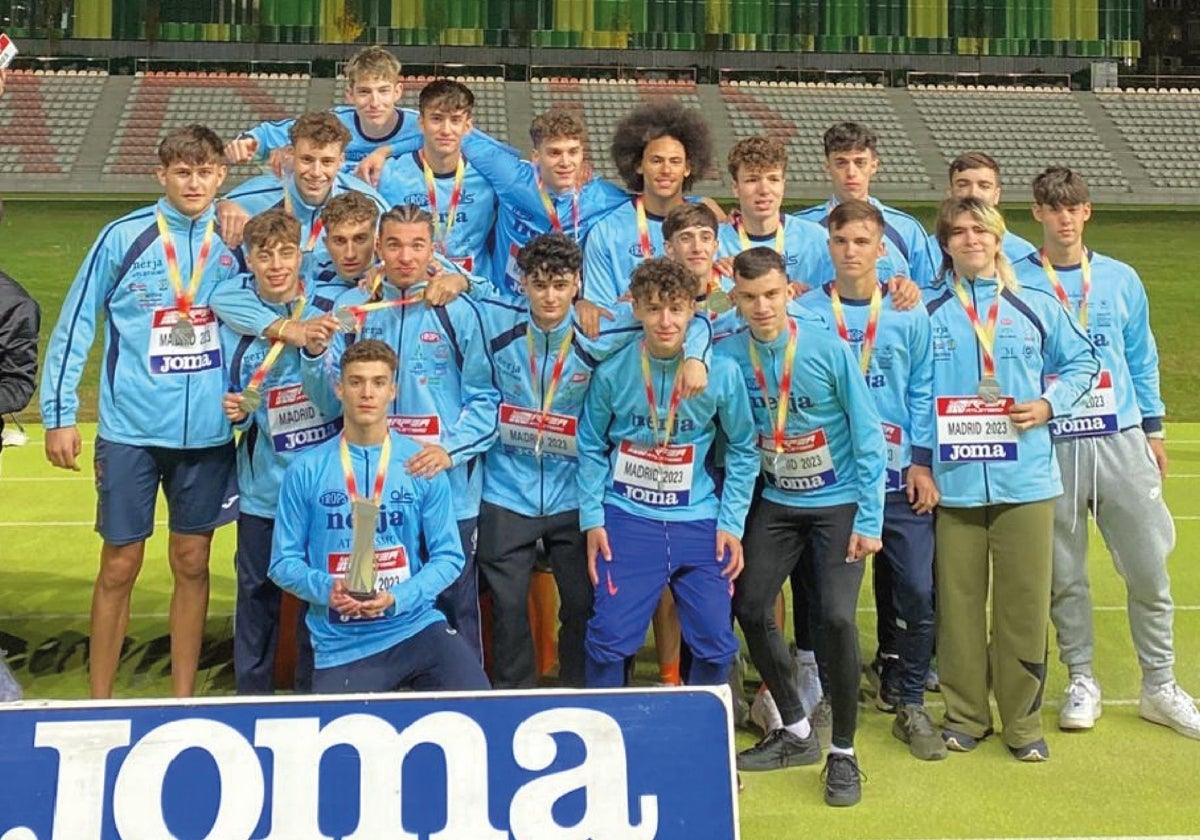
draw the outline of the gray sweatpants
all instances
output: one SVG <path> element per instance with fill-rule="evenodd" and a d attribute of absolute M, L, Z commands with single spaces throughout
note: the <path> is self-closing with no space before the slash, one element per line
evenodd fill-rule
<path fill-rule="evenodd" d="M 1173 606 L 1166 563 L 1175 541 L 1174 523 L 1162 495 L 1162 481 L 1142 429 L 1136 427 L 1110 436 L 1056 440 L 1054 447 L 1063 478 L 1064 494 L 1056 501 L 1051 615 L 1056 631 L 1061 660 L 1069 669 L 1092 665 L 1094 650 L 1092 607 L 1087 566 L 1088 544 L 1087 516 L 1091 508 L 1114 564 L 1127 586 L 1127 607 L 1132 639 L 1147 686 L 1173 681 Z"/>

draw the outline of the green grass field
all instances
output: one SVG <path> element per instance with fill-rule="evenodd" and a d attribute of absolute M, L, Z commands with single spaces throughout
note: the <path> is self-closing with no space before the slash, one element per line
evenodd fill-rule
<path fill-rule="evenodd" d="M 752 840 L 799 838 L 940 838 L 1200 835 L 1200 744 L 1137 719 L 1138 673 L 1127 631 L 1122 587 L 1093 528 L 1093 588 L 1096 606 L 1097 673 L 1105 689 L 1105 716 L 1093 733 L 1064 735 L 1052 728 L 1066 676 L 1056 663 L 1050 672 L 1045 719 L 1053 760 L 1044 765 L 1019 765 L 994 738 L 972 754 L 933 764 L 917 763 L 890 734 L 891 717 L 864 708 L 857 747 L 867 780 L 861 806 L 840 811 L 823 806 L 817 767 L 746 776 L 740 803 L 743 837 Z M 5 450 L 0 471 L 0 643 L 31 698 L 78 698 L 86 695 L 85 663 L 88 604 L 100 541 L 91 529 L 94 508 L 88 428 L 81 474 L 53 471 L 42 458 L 40 427 L 30 425 L 30 446 Z M 1200 215 L 1193 211 L 1099 208 L 1089 244 L 1137 266 L 1148 286 L 1163 365 L 1164 391 L 1174 422 L 1169 426 L 1172 472 L 1165 490 L 1177 522 L 1178 546 L 1172 561 L 1176 605 L 1177 675 L 1185 688 L 1200 692 L 1200 551 L 1194 541 L 1200 536 L 1200 422 L 1200 403 L 1200 378 L 1188 340 L 1196 307 L 1189 255 L 1200 232 Z M 10 200 L 0 230 L 0 267 L 23 282 L 42 303 L 48 335 L 70 281 L 100 226 L 138 203 Z M 134 598 L 128 645 L 117 680 L 119 696 L 164 696 L 168 690 L 166 614 L 170 585 L 165 558 L 165 533 L 161 530 L 149 543 L 146 565 Z M 215 540 L 209 630 L 200 685 L 205 694 L 231 691 L 230 641 L 233 600 L 233 529 L 225 528 Z M 1032 239 L 1034 227 L 1014 212 L 1013 227 Z M 874 618 L 863 598 L 863 633 L 873 635 Z M 754 733 L 738 733 L 738 748 L 752 744 Z M 912 208 L 927 221 L 931 206 Z"/>

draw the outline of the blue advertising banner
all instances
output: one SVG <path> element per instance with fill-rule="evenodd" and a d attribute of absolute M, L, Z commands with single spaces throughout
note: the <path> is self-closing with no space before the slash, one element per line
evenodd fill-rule
<path fill-rule="evenodd" d="M 27 703 L 0 707 L 0 840 L 333 840 L 736 840 L 738 819 L 728 692 L 723 687 L 579 692 L 556 691 L 136 702 Z"/>

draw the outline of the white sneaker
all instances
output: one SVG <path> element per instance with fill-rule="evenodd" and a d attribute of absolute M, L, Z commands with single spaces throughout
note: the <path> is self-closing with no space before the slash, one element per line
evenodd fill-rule
<path fill-rule="evenodd" d="M 1081 675 L 1073 677 L 1065 692 L 1063 703 L 1060 709 L 1058 725 L 1061 730 L 1085 730 L 1093 728 L 1095 721 L 1102 716 L 1101 689 L 1093 678 Z"/>
<path fill-rule="evenodd" d="M 769 690 L 763 684 L 759 688 L 751 705 L 749 715 L 750 721 L 761 729 L 765 735 L 783 726 L 781 715 Z"/>
<path fill-rule="evenodd" d="M 1191 738 L 1200 739 L 1200 714 L 1192 697 L 1174 682 L 1151 689 L 1143 687 L 1139 707 L 1140 716 L 1152 722 L 1169 727 L 1181 734 Z"/>

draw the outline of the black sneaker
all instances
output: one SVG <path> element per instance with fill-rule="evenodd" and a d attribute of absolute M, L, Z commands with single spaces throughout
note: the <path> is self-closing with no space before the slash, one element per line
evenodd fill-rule
<path fill-rule="evenodd" d="M 874 702 L 877 709 L 883 712 L 891 714 L 895 713 L 900 703 L 901 688 L 900 683 L 900 661 L 898 657 L 890 656 L 882 656 L 879 661 L 879 683 Z"/>
<path fill-rule="evenodd" d="M 822 775 L 825 786 L 824 798 L 827 805 L 838 807 L 853 806 L 861 800 L 861 782 L 864 777 L 854 756 L 832 752 L 828 755 Z"/>
<path fill-rule="evenodd" d="M 947 746 L 941 734 L 930 718 L 926 709 L 919 705 L 900 705 L 892 729 L 893 736 L 909 745 L 910 753 L 916 758 L 929 761 L 946 759 L 947 754 Z"/>
<path fill-rule="evenodd" d="M 783 727 L 772 731 L 754 746 L 738 754 L 736 760 L 737 769 L 743 771 L 769 771 L 791 766 L 811 765 L 820 762 L 821 750 L 815 731 L 810 731 L 808 738 L 800 738 Z"/>

